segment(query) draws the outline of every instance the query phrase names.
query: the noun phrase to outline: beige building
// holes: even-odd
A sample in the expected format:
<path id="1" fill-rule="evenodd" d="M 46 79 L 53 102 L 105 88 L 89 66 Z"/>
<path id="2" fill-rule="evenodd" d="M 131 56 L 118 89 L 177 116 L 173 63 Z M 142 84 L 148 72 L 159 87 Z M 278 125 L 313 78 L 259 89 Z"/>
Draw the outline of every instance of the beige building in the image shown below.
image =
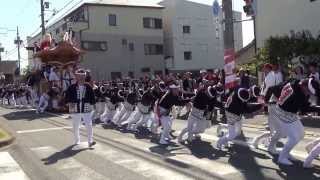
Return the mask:
<path id="1" fill-rule="evenodd" d="M 224 55 L 223 32 L 223 27 L 220 23 L 222 20 L 222 14 L 221 12 L 217 19 L 213 14 L 212 5 L 186 0 L 164 0 L 158 3 L 166 8 L 163 10 L 164 24 L 164 33 L 165 55 L 167 67 L 170 71 L 175 72 L 190 71 L 199 72 L 200 69 L 211 69 L 222 68 L 224 64 L 223 53 Z M 242 25 L 234 25 L 235 43 L 235 49 L 239 51 L 242 47 Z M 241 12 L 234 12 L 235 20 L 241 20 Z"/>
<path id="2" fill-rule="evenodd" d="M 263 47 L 266 40 L 271 36 L 284 35 L 289 34 L 291 30 L 296 32 L 304 30 L 309 30 L 315 36 L 320 30 L 320 20 L 319 22 L 320 14 L 320 1 L 318 0 L 313 1 L 309 0 L 257 0 L 256 28 L 257 47 Z"/>
<path id="3" fill-rule="evenodd" d="M 5 84 L 12 83 L 15 79 L 15 74 L 17 70 L 18 66 L 18 61 L 11 61 L 5 60 L 1 60 L 0 63 L 0 73 L 1 77 L 3 74 L 5 77 L 5 81 L 4 79 Z"/>
<path id="4" fill-rule="evenodd" d="M 131 3 L 131 1 L 111 0 L 97 0 L 93 1 L 86 1 L 78 5 L 69 13 L 59 19 L 54 23 L 47 27 L 47 32 L 51 33 L 54 39 L 60 41 L 65 31 L 72 30 L 74 33 L 74 38 L 77 44 L 86 52 L 81 61 L 83 67 L 90 69 L 92 72 L 93 78 L 98 80 L 111 79 L 127 76 L 141 77 L 145 73 L 163 73 L 165 68 L 163 41 L 162 16 L 163 7 L 156 4 L 143 4 Z M 30 47 L 35 42 L 39 42 L 41 37 L 39 33 L 38 35 L 28 38 L 28 43 Z"/>

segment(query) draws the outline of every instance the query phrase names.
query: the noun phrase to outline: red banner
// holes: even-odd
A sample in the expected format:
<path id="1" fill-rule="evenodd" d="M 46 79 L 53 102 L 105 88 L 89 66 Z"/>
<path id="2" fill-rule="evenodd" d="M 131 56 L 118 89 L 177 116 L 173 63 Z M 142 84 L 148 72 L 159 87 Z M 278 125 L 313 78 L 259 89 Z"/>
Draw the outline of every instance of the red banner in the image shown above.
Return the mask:
<path id="1" fill-rule="evenodd" d="M 235 53 L 234 49 L 226 49 L 224 54 L 224 58 L 225 66 L 224 64 L 225 76 L 225 88 L 228 89 L 232 88 L 236 85 L 236 81 L 235 66 L 236 68 L 235 61 Z"/>

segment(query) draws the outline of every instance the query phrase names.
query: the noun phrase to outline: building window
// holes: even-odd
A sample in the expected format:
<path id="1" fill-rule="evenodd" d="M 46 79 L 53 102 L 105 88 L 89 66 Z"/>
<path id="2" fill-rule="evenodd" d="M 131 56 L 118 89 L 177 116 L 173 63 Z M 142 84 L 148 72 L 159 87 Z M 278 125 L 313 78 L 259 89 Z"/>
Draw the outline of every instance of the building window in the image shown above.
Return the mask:
<path id="1" fill-rule="evenodd" d="M 192 58 L 192 52 L 190 51 L 185 51 L 184 54 L 184 59 L 187 60 L 191 60 Z"/>
<path id="2" fill-rule="evenodd" d="M 101 41 L 82 41 L 82 48 L 86 50 L 93 51 L 107 51 L 108 49 L 107 42 L 103 41 L 99 42 Z"/>
<path id="3" fill-rule="evenodd" d="M 129 49 L 130 51 L 134 51 L 135 50 L 134 43 L 129 43 Z"/>
<path id="4" fill-rule="evenodd" d="M 162 19 L 156 18 L 143 18 L 143 24 L 144 28 L 155 29 L 162 29 Z"/>
<path id="5" fill-rule="evenodd" d="M 85 10 L 82 8 L 80 9 L 79 10 L 75 12 L 71 15 L 69 20 L 71 21 L 69 22 L 87 22 L 87 18 L 85 14 Z"/>
<path id="6" fill-rule="evenodd" d="M 141 69 L 142 74 L 143 73 L 147 73 L 151 72 L 150 68 L 149 67 L 145 67 Z"/>
<path id="7" fill-rule="evenodd" d="M 64 23 L 62 26 L 62 30 L 65 31 L 67 30 L 67 23 Z"/>
<path id="8" fill-rule="evenodd" d="M 109 21 L 109 25 L 112 26 L 117 26 L 117 16 L 114 14 L 109 14 L 109 19 L 108 17 Z"/>
<path id="9" fill-rule="evenodd" d="M 145 55 L 162 55 L 163 53 L 163 45 L 157 44 L 145 44 L 144 47 L 145 51 Z"/>
<path id="10" fill-rule="evenodd" d="M 183 33 L 186 34 L 190 34 L 191 30 L 191 27 L 186 25 L 184 25 L 183 28 Z"/>

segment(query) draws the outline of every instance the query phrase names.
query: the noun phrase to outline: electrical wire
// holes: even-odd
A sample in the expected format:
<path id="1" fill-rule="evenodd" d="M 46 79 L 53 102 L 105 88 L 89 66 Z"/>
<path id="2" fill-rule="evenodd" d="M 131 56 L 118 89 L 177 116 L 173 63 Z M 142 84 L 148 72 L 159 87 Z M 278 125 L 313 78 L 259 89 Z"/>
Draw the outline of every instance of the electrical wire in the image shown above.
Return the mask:
<path id="1" fill-rule="evenodd" d="M 70 1 L 63 6 L 63 7 L 56 11 L 55 15 L 53 15 L 48 19 L 48 23 L 49 22 L 59 14 L 59 12 L 63 11 L 66 8 L 72 3 L 76 0 L 70 0 Z M 64 13 L 59 16 L 60 17 L 56 19 L 59 19 L 64 16 L 68 13 L 69 13 L 69 11 L 81 3 L 84 0 L 79 0 L 81 1 L 78 1 L 75 5 L 70 8 Z M 36 34 L 38 34 L 40 29 L 42 28 L 38 27 L 30 36 L 32 37 Z"/>

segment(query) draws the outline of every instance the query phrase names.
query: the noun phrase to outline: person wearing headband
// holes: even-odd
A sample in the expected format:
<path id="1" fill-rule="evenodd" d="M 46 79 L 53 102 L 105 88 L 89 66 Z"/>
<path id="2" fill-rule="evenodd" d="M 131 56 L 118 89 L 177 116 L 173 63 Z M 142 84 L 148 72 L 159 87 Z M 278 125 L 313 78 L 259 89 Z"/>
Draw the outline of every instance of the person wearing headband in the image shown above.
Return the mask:
<path id="1" fill-rule="evenodd" d="M 280 95 L 278 99 L 277 105 L 271 116 L 275 117 L 279 125 L 279 129 L 281 136 L 274 138 L 275 143 L 282 137 L 287 137 L 288 140 L 285 144 L 282 150 L 279 155 L 278 162 L 279 164 L 288 165 L 293 165 L 292 160 L 296 159 L 290 155 L 291 150 L 303 139 L 304 135 L 304 128 L 297 113 L 300 112 L 320 112 L 320 106 L 314 106 L 309 102 L 309 98 L 312 96 L 320 97 L 320 86 L 318 82 L 312 78 L 307 79 L 290 81 L 285 84 L 282 89 Z"/>
<path id="2" fill-rule="evenodd" d="M 221 150 L 223 146 L 227 146 L 229 141 L 233 140 L 241 134 L 242 128 L 242 116 L 245 114 L 252 113 L 261 109 L 262 109 L 263 105 L 262 104 L 254 103 L 249 103 L 250 97 L 250 90 L 245 88 L 243 88 L 238 85 L 234 90 L 229 96 L 225 105 L 226 114 L 227 122 L 228 133 L 226 134 L 218 140 L 217 145 L 217 149 Z"/>
<path id="3" fill-rule="evenodd" d="M 159 101 L 158 106 L 159 118 L 163 128 L 163 130 L 161 134 L 160 142 L 158 142 L 162 145 L 168 145 L 170 142 L 171 137 L 170 136 L 171 128 L 173 120 L 172 119 L 169 114 L 170 114 L 171 110 L 174 105 L 179 106 L 183 106 L 190 102 L 192 100 L 190 99 L 183 99 L 179 96 L 180 88 L 177 84 L 173 83 L 169 85 L 169 89 L 166 94 L 162 96 L 162 97 Z"/>
<path id="4" fill-rule="evenodd" d="M 93 140 L 93 139 L 92 117 L 91 112 L 96 102 L 95 99 L 94 93 L 92 88 L 89 84 L 85 82 L 86 74 L 85 70 L 80 69 L 78 70 L 77 70 L 75 74 L 77 82 L 69 87 L 66 92 L 66 103 L 68 104 L 69 108 L 69 113 L 71 113 L 71 115 L 73 122 L 73 129 L 74 133 L 75 145 L 81 144 L 80 143 L 80 137 L 79 130 L 82 118 L 85 123 L 86 129 L 87 129 L 88 147 L 91 147 L 96 144 Z"/>

